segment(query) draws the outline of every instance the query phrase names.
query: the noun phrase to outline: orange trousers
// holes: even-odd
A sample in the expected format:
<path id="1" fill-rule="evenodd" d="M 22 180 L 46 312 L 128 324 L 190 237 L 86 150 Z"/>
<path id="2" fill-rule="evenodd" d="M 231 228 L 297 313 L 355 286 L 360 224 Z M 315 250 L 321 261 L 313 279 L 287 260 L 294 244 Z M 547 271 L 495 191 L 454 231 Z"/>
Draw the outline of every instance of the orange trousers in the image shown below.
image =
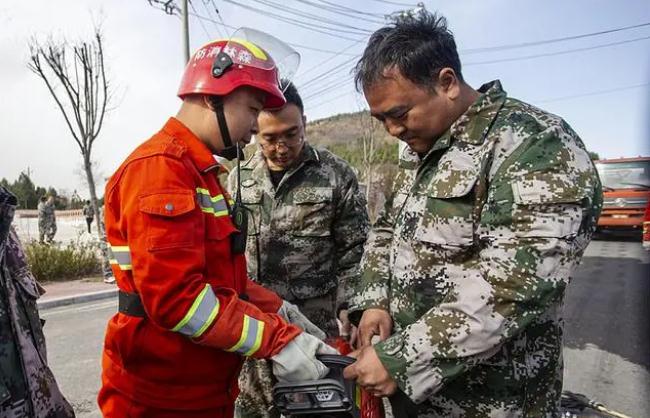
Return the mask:
<path id="1" fill-rule="evenodd" d="M 205 410 L 173 410 L 154 408 L 137 402 L 124 395 L 108 385 L 104 385 L 100 391 L 98 397 L 98 402 L 103 418 L 234 418 L 234 405 L 220 408 Z"/>

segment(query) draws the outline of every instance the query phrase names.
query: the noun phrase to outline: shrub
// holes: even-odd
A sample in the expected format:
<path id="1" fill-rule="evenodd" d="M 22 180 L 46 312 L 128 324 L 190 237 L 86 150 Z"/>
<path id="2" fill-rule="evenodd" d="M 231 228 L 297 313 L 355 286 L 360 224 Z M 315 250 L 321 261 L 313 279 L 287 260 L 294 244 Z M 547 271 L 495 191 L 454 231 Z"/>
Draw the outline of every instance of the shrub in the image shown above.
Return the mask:
<path id="1" fill-rule="evenodd" d="M 99 273 L 101 270 L 101 266 L 95 245 L 91 244 L 71 243 L 65 246 L 48 245 L 33 242 L 25 245 L 25 250 L 31 270 L 35 277 L 40 281 L 58 281 L 72 279 Z"/>

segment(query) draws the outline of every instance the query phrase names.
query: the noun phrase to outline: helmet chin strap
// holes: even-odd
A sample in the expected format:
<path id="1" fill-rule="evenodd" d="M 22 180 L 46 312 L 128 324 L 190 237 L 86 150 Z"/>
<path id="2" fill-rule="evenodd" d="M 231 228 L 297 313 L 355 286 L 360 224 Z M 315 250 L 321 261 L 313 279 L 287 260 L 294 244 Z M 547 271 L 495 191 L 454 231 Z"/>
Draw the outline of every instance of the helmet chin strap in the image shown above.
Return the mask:
<path id="1" fill-rule="evenodd" d="M 235 201 L 231 208 L 230 216 L 234 226 L 238 231 L 231 235 L 231 250 L 233 254 L 241 254 L 245 253 L 248 225 L 248 215 L 247 210 L 242 202 L 241 195 L 241 178 L 240 161 L 244 159 L 244 155 L 238 143 L 233 145 L 232 140 L 227 125 L 222 98 L 214 95 L 211 100 L 217 119 L 223 143 L 225 148 L 216 154 L 229 160 L 237 159 L 237 187 Z"/>
<path id="2" fill-rule="evenodd" d="M 229 131 L 224 110 L 224 104 L 222 98 L 218 96 L 212 96 L 211 100 L 217 120 L 224 147 L 221 151 L 217 152 L 218 156 L 225 158 L 229 160 L 233 160 L 236 158 L 243 159 L 244 156 L 239 147 L 233 144 Z"/>

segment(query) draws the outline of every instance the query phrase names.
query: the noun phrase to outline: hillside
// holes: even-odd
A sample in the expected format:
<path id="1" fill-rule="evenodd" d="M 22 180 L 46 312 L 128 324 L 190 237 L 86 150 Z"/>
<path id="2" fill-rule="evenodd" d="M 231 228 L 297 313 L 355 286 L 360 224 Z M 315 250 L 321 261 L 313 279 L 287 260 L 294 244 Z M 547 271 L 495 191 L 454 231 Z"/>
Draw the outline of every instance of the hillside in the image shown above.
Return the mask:
<path id="1" fill-rule="evenodd" d="M 363 163 L 363 138 L 368 136 L 371 131 L 374 136 L 375 146 L 373 164 L 392 163 L 397 163 L 397 140 L 389 136 L 382 125 L 370 117 L 367 111 L 362 112 L 339 114 L 326 118 L 308 122 L 306 130 L 307 140 L 313 145 L 324 147 L 330 150 L 345 159 L 352 165 L 361 172 Z"/>
<path id="2" fill-rule="evenodd" d="M 335 144 L 348 142 L 352 139 L 360 139 L 371 123 L 373 127 L 373 131 L 375 138 L 381 141 L 389 141 L 391 138 L 380 123 L 375 120 L 371 121 L 371 117 L 368 111 L 339 114 L 326 118 L 308 122 L 307 126 L 308 138 L 310 142 Z"/>

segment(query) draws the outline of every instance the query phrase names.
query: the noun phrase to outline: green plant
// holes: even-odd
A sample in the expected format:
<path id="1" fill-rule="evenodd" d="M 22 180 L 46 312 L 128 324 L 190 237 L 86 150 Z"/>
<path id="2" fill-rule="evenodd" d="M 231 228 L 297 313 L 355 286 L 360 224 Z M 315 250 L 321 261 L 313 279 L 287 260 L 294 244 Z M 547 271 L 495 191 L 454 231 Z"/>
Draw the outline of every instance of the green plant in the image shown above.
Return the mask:
<path id="1" fill-rule="evenodd" d="M 40 281 L 59 281 L 72 279 L 94 274 L 99 273 L 101 269 L 100 261 L 97 255 L 96 245 L 76 243 L 72 242 L 65 246 L 48 245 L 33 242 L 25 245 L 25 250 L 30 268 L 35 277 Z"/>

